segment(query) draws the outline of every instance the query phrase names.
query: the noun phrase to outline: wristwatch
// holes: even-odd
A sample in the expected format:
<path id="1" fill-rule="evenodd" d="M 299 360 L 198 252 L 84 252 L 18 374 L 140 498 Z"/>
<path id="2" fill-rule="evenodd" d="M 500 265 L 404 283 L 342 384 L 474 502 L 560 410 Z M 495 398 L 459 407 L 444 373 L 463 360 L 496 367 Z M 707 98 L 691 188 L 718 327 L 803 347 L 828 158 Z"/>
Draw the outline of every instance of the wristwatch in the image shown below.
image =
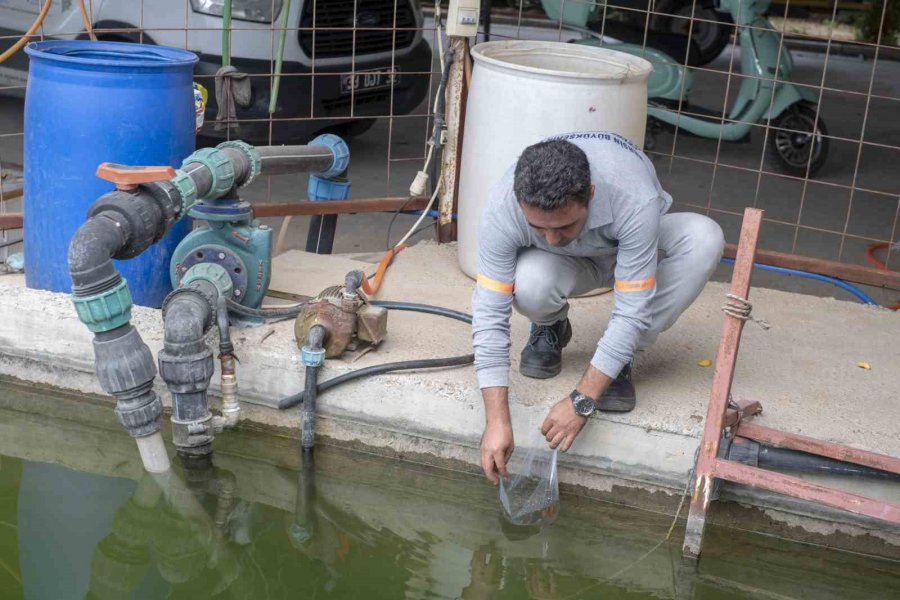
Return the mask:
<path id="1" fill-rule="evenodd" d="M 569 396 L 574 406 L 576 413 L 584 417 L 588 417 L 596 410 L 596 404 L 593 399 L 575 389 Z"/>

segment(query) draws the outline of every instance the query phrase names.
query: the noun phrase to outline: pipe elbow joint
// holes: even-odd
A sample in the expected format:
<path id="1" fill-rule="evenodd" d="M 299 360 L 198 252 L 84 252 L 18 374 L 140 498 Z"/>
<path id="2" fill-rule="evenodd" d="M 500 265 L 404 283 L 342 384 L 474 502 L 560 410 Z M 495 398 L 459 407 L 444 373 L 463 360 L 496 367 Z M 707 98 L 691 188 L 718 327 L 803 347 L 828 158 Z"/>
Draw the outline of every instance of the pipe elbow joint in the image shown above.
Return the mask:
<path id="1" fill-rule="evenodd" d="M 323 134 L 313 139 L 308 145 L 326 146 L 331 152 L 333 156 L 333 160 L 331 166 L 326 170 L 316 174 L 322 178 L 329 179 L 343 175 L 349 166 L 350 158 L 350 153 L 349 148 L 345 141 L 337 135 L 331 134 Z"/>

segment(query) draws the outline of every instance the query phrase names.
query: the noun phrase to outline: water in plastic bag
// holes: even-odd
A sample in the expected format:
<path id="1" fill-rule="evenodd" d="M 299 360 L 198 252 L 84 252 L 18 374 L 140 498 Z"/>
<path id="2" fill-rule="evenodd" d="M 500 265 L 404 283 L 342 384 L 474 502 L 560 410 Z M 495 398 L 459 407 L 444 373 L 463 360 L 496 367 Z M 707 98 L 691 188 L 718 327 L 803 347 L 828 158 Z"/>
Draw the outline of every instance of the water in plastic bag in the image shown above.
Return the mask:
<path id="1" fill-rule="evenodd" d="M 541 437 L 541 442 L 536 442 L 533 447 L 516 448 L 510 460 L 507 464 L 508 477 L 501 477 L 499 494 L 504 517 L 512 524 L 520 526 L 542 526 L 551 524 L 559 514 L 559 498 L 557 464 L 557 450 L 550 450 Z"/>

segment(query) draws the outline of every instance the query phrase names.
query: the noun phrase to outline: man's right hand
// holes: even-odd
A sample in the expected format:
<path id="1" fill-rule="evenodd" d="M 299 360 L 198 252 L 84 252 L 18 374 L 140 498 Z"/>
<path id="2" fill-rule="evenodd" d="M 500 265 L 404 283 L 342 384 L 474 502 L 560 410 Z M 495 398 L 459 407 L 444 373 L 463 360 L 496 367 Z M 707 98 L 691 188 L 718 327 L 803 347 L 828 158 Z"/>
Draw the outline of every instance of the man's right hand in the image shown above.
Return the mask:
<path id="1" fill-rule="evenodd" d="M 514 450 L 514 441 L 508 406 L 508 389 L 504 387 L 493 387 L 482 389 L 485 407 L 486 426 L 481 442 L 481 453 L 482 465 L 485 475 L 492 483 L 497 484 L 500 476 L 508 476 L 506 465 Z"/>
<path id="2" fill-rule="evenodd" d="M 481 442 L 481 455 L 483 471 L 488 479 L 496 485 L 499 481 L 499 477 L 508 475 L 506 464 L 511 456 L 514 449 L 514 439 L 511 424 L 507 422 L 487 423 Z"/>

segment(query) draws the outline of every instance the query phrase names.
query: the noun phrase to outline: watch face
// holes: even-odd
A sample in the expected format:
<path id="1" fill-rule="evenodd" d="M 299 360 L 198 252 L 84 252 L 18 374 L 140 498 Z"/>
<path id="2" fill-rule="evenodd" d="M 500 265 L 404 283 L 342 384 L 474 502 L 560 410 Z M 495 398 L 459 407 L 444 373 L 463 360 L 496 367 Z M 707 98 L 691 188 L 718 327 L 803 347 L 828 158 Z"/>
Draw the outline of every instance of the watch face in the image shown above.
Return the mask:
<path id="1" fill-rule="evenodd" d="M 595 408 L 593 401 L 588 397 L 583 394 L 574 394 L 572 398 L 576 412 L 577 413 L 582 416 L 590 416 L 593 412 Z"/>

